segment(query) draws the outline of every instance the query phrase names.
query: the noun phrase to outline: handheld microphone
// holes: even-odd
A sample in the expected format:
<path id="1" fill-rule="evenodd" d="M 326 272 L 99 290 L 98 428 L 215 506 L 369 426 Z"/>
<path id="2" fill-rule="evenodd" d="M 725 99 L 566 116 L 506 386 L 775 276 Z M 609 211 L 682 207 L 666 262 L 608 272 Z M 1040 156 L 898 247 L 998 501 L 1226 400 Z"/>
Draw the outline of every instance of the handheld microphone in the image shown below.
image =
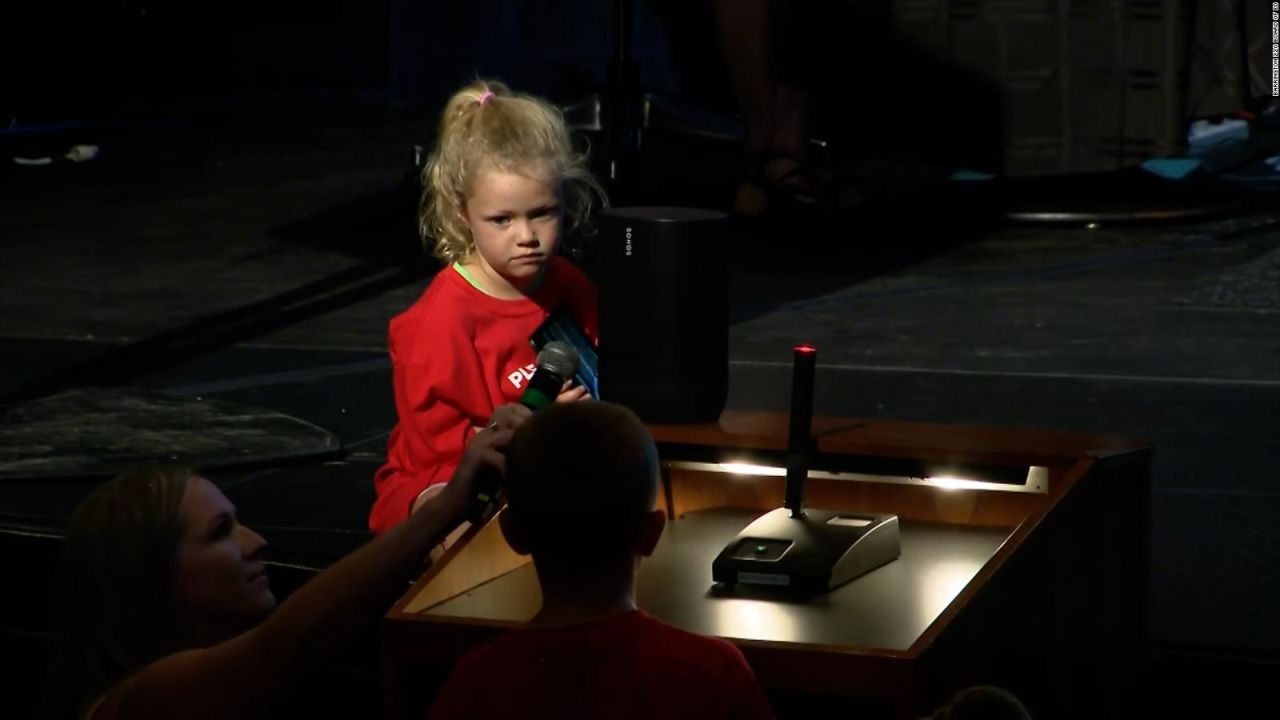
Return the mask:
<path id="1" fill-rule="evenodd" d="M 535 372 L 529 381 L 520 399 L 520 403 L 535 411 L 554 402 L 566 380 L 572 378 L 577 371 L 580 361 L 577 351 L 568 343 L 561 341 L 551 341 L 537 355 Z"/>
<path id="2" fill-rule="evenodd" d="M 567 343 L 560 341 L 549 342 L 537 355 L 535 372 L 529 380 L 519 402 L 534 411 L 554 403 L 566 381 L 576 374 L 580 360 L 578 353 Z M 481 467 L 475 480 L 475 490 L 468 512 L 468 519 L 474 524 L 480 524 L 494 511 L 502 481 L 502 472 L 492 466 L 486 465 Z"/>

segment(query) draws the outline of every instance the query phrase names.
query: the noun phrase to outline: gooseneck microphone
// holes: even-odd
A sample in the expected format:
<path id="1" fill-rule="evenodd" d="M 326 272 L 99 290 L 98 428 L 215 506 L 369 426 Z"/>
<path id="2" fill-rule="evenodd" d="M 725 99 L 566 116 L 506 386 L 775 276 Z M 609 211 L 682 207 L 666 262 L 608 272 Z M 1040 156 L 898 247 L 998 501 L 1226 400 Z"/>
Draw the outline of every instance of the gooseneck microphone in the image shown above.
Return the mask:
<path id="1" fill-rule="evenodd" d="M 533 374 L 529 380 L 519 402 L 534 411 L 554 403 L 566 381 L 574 376 L 577 371 L 580 360 L 578 353 L 567 343 L 560 341 L 551 341 L 538 353 Z M 479 469 L 475 482 L 475 490 L 468 512 L 468 519 L 474 524 L 480 524 L 494 511 L 502 481 L 502 472 L 486 464 Z"/>
<path id="2" fill-rule="evenodd" d="M 784 492 L 785 506 L 790 512 L 790 517 L 797 518 L 804 517 L 803 503 L 805 482 L 807 478 L 809 461 L 813 448 L 811 430 L 816 359 L 816 349 L 808 345 L 798 345 L 793 348 L 793 370 L 785 488 Z"/>

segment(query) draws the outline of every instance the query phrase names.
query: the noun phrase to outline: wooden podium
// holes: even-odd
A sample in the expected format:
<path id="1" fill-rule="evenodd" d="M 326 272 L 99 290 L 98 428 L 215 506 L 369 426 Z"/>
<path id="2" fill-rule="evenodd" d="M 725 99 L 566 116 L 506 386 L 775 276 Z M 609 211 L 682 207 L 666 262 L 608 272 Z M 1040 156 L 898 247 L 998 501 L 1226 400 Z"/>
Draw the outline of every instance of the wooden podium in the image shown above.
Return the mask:
<path id="1" fill-rule="evenodd" d="M 717 424 L 650 426 L 663 462 L 661 504 L 669 514 L 669 525 L 653 556 L 642 563 L 637 589 L 638 605 L 659 619 L 698 633 L 723 637 L 739 645 L 782 717 L 836 707 L 868 717 L 918 718 L 970 684 L 997 684 L 1021 696 L 1036 717 L 1106 717 L 1136 708 L 1146 635 L 1150 448 L 1142 441 L 1063 433 L 815 417 L 816 451 L 806 492 L 806 507 L 899 515 L 902 557 L 821 595 L 803 598 L 740 586 L 730 591 L 711 582 L 711 560 L 752 518 L 783 503 L 783 477 L 757 474 L 783 465 L 787 428 L 786 415 L 728 411 Z M 422 677 L 439 677 L 467 651 L 532 618 L 541 598 L 530 559 L 513 554 L 493 521 L 471 530 L 396 603 L 384 621 L 385 710 L 388 718 L 420 717 Z"/>

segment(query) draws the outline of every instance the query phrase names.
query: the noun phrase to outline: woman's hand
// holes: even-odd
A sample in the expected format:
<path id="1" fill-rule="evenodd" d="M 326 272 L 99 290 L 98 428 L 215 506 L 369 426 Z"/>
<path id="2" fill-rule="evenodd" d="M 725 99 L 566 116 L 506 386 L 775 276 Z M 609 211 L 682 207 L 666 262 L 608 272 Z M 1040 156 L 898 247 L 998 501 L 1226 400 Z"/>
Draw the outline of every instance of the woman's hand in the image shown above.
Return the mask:
<path id="1" fill-rule="evenodd" d="M 567 402 L 574 402 L 591 399 L 592 397 L 588 392 L 585 386 L 577 385 L 573 385 L 573 380 L 565 381 L 559 394 L 555 401 L 560 403 Z"/>
<path id="2" fill-rule="evenodd" d="M 483 428 L 477 428 L 481 431 L 515 430 L 531 416 L 533 410 L 519 403 L 510 403 L 496 408 L 493 413 L 488 424 Z"/>
<path id="3" fill-rule="evenodd" d="M 508 428 L 498 428 L 478 433 L 467 446 L 450 480 L 440 493 L 443 501 L 447 503 L 456 517 L 462 517 L 467 510 L 469 502 L 476 490 L 475 485 L 476 477 L 484 466 L 491 466 L 505 474 L 505 457 L 503 450 L 510 441 L 514 431 Z"/>

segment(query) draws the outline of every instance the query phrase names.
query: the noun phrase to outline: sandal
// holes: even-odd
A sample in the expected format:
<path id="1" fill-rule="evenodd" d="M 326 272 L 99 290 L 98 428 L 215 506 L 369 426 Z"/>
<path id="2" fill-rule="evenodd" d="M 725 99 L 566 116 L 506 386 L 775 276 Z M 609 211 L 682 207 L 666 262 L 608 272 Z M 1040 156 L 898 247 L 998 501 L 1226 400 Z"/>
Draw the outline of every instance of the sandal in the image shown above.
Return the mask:
<path id="1" fill-rule="evenodd" d="M 803 158 L 799 153 L 775 150 L 767 152 L 753 160 L 751 169 L 740 184 L 734 210 L 736 214 L 747 216 L 758 216 L 764 212 L 817 206 L 818 200 L 812 190 L 812 183 Z"/>

